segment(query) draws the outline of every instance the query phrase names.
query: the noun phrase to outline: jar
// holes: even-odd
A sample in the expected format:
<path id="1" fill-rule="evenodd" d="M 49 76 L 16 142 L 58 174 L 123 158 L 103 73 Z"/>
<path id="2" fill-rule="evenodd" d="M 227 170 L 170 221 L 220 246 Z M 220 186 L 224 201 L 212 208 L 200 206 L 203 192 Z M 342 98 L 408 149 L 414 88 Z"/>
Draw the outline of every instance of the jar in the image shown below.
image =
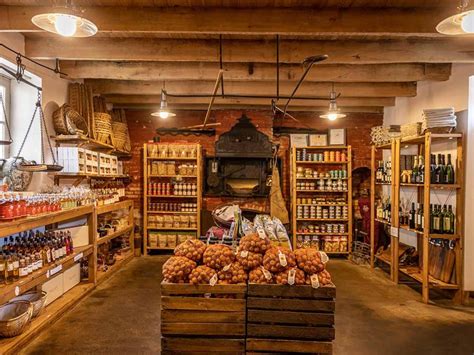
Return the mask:
<path id="1" fill-rule="evenodd" d="M 335 153 L 334 151 L 330 151 L 329 157 L 329 161 L 334 162 L 335 160 Z"/>

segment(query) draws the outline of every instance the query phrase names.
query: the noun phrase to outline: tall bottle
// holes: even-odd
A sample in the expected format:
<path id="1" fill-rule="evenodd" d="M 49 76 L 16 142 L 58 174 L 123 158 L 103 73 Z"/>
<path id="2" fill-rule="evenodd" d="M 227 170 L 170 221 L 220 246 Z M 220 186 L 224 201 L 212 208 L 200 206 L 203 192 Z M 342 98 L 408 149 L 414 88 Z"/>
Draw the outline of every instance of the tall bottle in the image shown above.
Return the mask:
<path id="1" fill-rule="evenodd" d="M 436 155 L 432 154 L 431 153 L 430 160 L 430 182 L 433 184 L 437 183 L 435 182 L 436 178 L 435 174 L 436 168 Z"/>
<path id="2" fill-rule="evenodd" d="M 420 183 L 420 184 L 424 183 L 424 168 L 425 170 L 423 157 L 421 154 L 418 159 L 418 174 L 416 179 L 416 183 Z"/>
<path id="3" fill-rule="evenodd" d="M 411 229 L 415 229 L 416 227 L 416 216 L 415 203 L 412 203 L 412 206 L 410 211 L 409 212 L 409 228 Z"/>
<path id="4" fill-rule="evenodd" d="M 418 208 L 416 214 L 416 227 L 415 229 L 419 231 L 423 231 L 424 223 L 424 217 L 423 208 L 423 204 L 418 204 Z"/>
<path id="5" fill-rule="evenodd" d="M 430 204 L 430 216 L 429 229 L 430 233 L 434 233 L 434 217 L 435 211 L 433 205 L 434 204 Z"/>
<path id="6" fill-rule="evenodd" d="M 449 184 L 454 184 L 455 182 L 455 173 L 454 168 L 451 162 L 451 154 L 447 154 L 447 163 L 445 167 L 444 183 Z"/>
<path id="7" fill-rule="evenodd" d="M 418 172 L 419 174 L 418 167 L 418 156 L 414 156 L 414 160 L 412 170 L 411 181 L 409 182 L 414 183 L 416 183 L 418 178 Z"/>
<path id="8" fill-rule="evenodd" d="M 444 221 L 443 226 L 444 230 L 442 231 L 446 234 L 454 234 L 454 214 L 452 210 L 452 206 L 450 205 L 447 210 L 446 208 L 446 204 L 443 208 L 443 217 Z"/>
<path id="9" fill-rule="evenodd" d="M 443 174 L 443 169 L 442 165 L 441 154 L 438 154 L 436 167 L 434 176 L 435 174 L 434 182 L 435 184 L 439 184 L 442 182 Z"/>
<path id="10" fill-rule="evenodd" d="M 6 284 L 10 284 L 13 283 L 14 279 L 13 272 L 14 271 L 13 260 L 11 256 L 12 255 L 7 254 L 6 257 L 6 263 L 5 282 Z"/>

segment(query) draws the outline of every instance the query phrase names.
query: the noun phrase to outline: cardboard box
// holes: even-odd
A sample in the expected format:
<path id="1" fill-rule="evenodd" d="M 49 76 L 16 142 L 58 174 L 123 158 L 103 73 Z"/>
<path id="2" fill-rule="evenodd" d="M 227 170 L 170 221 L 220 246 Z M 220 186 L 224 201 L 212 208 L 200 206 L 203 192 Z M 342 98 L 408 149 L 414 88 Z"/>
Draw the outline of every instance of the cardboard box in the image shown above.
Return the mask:
<path id="1" fill-rule="evenodd" d="M 73 266 L 65 271 L 64 270 L 63 277 L 63 292 L 66 293 L 80 282 L 80 264 L 78 263 Z"/>
<path id="2" fill-rule="evenodd" d="M 46 299 L 45 306 L 46 306 L 53 302 L 64 294 L 63 281 L 63 272 L 58 275 L 53 277 L 43 284 L 42 283 L 41 289 L 47 293 L 47 297 Z"/>

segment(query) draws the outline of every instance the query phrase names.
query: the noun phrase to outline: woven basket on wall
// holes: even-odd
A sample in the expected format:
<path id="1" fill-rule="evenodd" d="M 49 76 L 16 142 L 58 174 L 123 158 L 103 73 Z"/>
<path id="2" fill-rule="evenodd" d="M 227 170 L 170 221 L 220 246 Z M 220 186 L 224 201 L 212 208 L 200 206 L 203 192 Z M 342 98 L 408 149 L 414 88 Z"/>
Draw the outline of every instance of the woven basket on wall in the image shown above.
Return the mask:
<path id="1" fill-rule="evenodd" d="M 130 138 L 129 137 L 128 126 L 126 123 L 113 121 L 112 123 L 112 127 L 115 146 L 117 149 L 122 150 L 128 152 L 131 150 Z"/>
<path id="2" fill-rule="evenodd" d="M 88 135 L 88 125 L 86 121 L 77 111 L 73 109 L 68 105 L 64 103 L 58 110 L 54 111 L 53 116 L 53 123 L 56 134 L 62 134 L 66 135 L 73 134 L 81 134 Z"/>
<path id="3" fill-rule="evenodd" d="M 95 129 L 96 139 L 102 143 L 114 145 L 114 141 L 112 129 L 112 120 L 110 115 L 106 113 L 95 112 L 94 117 Z"/>

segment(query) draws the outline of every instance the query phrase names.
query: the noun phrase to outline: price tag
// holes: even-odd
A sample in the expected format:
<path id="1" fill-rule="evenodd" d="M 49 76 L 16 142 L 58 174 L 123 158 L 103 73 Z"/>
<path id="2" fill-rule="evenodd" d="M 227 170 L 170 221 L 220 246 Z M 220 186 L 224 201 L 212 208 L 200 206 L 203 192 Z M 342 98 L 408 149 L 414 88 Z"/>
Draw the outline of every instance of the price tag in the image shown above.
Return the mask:
<path id="1" fill-rule="evenodd" d="M 311 286 L 314 288 L 319 288 L 320 285 L 319 282 L 318 276 L 315 274 L 314 274 L 310 276 Z"/>
<path id="2" fill-rule="evenodd" d="M 321 251 L 319 251 L 320 256 L 321 260 L 322 263 L 325 264 L 329 261 L 329 257 L 328 256 L 325 252 Z"/>
<path id="3" fill-rule="evenodd" d="M 281 266 L 286 267 L 287 265 L 287 260 L 285 254 L 283 254 L 280 250 L 279 252 L 279 261 L 281 265 Z"/>
<path id="4" fill-rule="evenodd" d="M 62 271 L 63 267 L 62 263 L 61 265 L 59 265 L 54 268 L 49 270 L 49 276 L 52 276 L 61 271 Z"/>
<path id="5" fill-rule="evenodd" d="M 247 258 L 248 256 L 248 251 L 244 250 L 242 252 L 241 250 L 240 256 L 243 258 Z"/>
<path id="6" fill-rule="evenodd" d="M 50 276 L 50 270 L 47 270 L 46 275 L 47 278 L 51 277 Z"/>
<path id="7" fill-rule="evenodd" d="M 391 227 L 390 230 L 391 237 L 392 236 L 396 238 L 400 237 L 399 236 L 399 229 L 395 227 Z"/>
<path id="8" fill-rule="evenodd" d="M 262 227 L 258 227 L 257 230 L 258 236 L 259 234 L 260 239 L 266 239 L 266 235 L 264 229 Z"/>
<path id="9" fill-rule="evenodd" d="M 270 281 L 272 278 L 272 277 L 271 273 L 262 266 L 262 271 L 264 275 L 264 277 L 268 280 L 266 281 Z"/>
<path id="10" fill-rule="evenodd" d="M 19 286 L 16 286 L 15 289 L 15 296 L 19 296 L 20 292 L 20 290 Z"/>
<path id="11" fill-rule="evenodd" d="M 224 271 L 228 271 L 230 269 L 231 265 L 232 264 L 229 264 L 225 266 L 222 270 Z"/>
<path id="12" fill-rule="evenodd" d="M 82 252 L 78 254 L 74 257 L 74 262 L 76 262 L 82 259 L 83 257 L 83 252 Z"/>
<path id="13" fill-rule="evenodd" d="M 290 269 L 288 272 L 288 284 L 290 285 L 294 285 L 295 281 L 296 271 L 295 269 Z"/>
<path id="14" fill-rule="evenodd" d="M 215 286 L 218 280 L 217 274 L 214 274 L 210 280 L 209 283 L 211 286 Z"/>

